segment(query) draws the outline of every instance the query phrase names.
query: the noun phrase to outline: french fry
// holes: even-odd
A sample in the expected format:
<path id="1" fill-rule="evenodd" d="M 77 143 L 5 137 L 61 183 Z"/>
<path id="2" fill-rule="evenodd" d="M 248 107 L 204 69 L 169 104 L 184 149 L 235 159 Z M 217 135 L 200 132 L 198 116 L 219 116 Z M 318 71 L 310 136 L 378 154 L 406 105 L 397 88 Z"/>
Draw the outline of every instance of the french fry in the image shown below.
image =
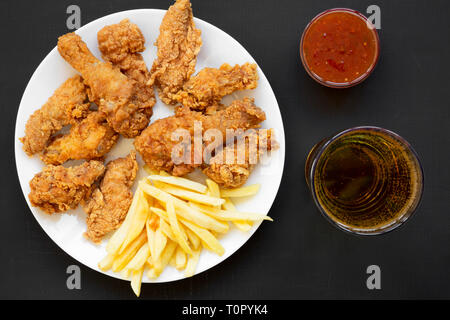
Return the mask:
<path id="1" fill-rule="evenodd" d="M 177 211 L 179 215 L 187 220 L 192 221 L 204 228 L 217 231 L 223 233 L 229 229 L 228 225 L 222 223 L 201 212 L 190 207 L 188 204 L 164 191 L 160 190 L 157 188 L 143 181 L 138 184 L 142 189 L 145 192 L 156 199 L 165 203 L 168 201 L 172 200 Z"/>
<path id="2" fill-rule="evenodd" d="M 236 220 L 237 221 L 233 221 L 233 223 L 236 227 L 236 228 L 240 230 L 240 231 L 247 232 L 251 229 L 252 226 L 253 225 L 246 221 Z"/>
<path id="3" fill-rule="evenodd" d="M 139 200 L 140 189 L 138 187 L 134 196 L 126 217 L 121 225 L 112 236 L 108 242 L 106 247 L 106 251 L 110 254 L 113 255 L 117 253 L 122 245 L 127 235 L 130 224 L 133 219 L 134 215 L 136 211 L 136 207 Z"/>
<path id="4" fill-rule="evenodd" d="M 274 220 L 269 216 L 255 213 L 243 212 L 234 211 L 220 210 L 216 212 L 212 211 L 204 210 L 205 211 L 201 210 L 204 212 L 219 220 L 226 221 L 259 221 L 263 220 L 272 221 Z"/>
<path id="5" fill-rule="evenodd" d="M 155 233 L 154 243 L 155 251 L 155 259 L 159 259 L 160 256 L 167 244 L 167 237 L 162 233 L 161 229 L 157 229 Z"/>
<path id="6" fill-rule="evenodd" d="M 163 223 L 170 223 L 169 220 L 168 216 L 166 211 L 160 208 L 152 207 L 150 207 L 150 211 L 154 213 L 160 217 L 160 226 L 163 221 L 165 222 Z M 172 230 L 170 229 L 171 231 L 171 232 L 174 236 L 175 237 Z M 170 224 L 169 226 L 168 224 L 169 228 L 170 228 Z M 176 240 L 175 241 L 176 243 Z"/>
<path id="7" fill-rule="evenodd" d="M 115 258 L 115 256 L 110 254 L 107 254 L 98 264 L 99 269 L 103 271 L 106 271 L 110 269 L 111 268 Z"/>
<path id="8" fill-rule="evenodd" d="M 226 222 L 215 219 L 197 209 L 194 209 L 194 212 L 196 212 L 199 214 L 205 215 L 207 217 L 213 219 L 214 223 L 215 223 L 214 228 L 207 228 L 203 227 L 203 228 L 216 232 L 224 234 L 225 233 L 229 231 L 229 224 Z M 187 219 L 185 218 L 186 214 L 186 213 L 182 211 L 186 209 L 184 208 L 178 208 L 177 213 L 179 216 L 185 220 L 192 222 L 200 226 L 198 222 L 198 220 L 192 219 L 193 220 Z M 187 207 L 189 208 L 189 206 L 187 203 Z"/>
<path id="9" fill-rule="evenodd" d="M 196 250 L 200 248 L 201 242 L 197 235 L 190 230 L 191 229 L 186 228 L 185 230 L 189 240 L 193 248 L 194 249 Z"/>
<path id="10" fill-rule="evenodd" d="M 154 280 L 161 275 L 168 264 L 180 271 L 184 269 L 185 275 L 189 277 L 195 274 L 201 252 L 204 248 L 219 255 L 223 255 L 225 251 L 216 236 L 229 230 L 229 222 L 234 223 L 237 228 L 247 232 L 251 227 L 253 221 L 273 220 L 269 217 L 261 214 L 238 211 L 230 198 L 251 196 L 257 193 L 260 186 L 254 185 L 233 189 L 221 189 L 217 183 L 207 178 L 204 185 L 185 178 L 172 176 L 163 171 L 158 172 L 145 166 L 144 168 L 150 175 L 140 181 L 127 215 L 122 225 L 113 235 L 107 245 L 107 255 L 98 263 L 98 267 L 104 271 L 111 269 L 115 272 L 119 272 L 123 278 L 130 278 L 132 288 L 136 296 L 140 295 L 143 272 L 147 272 L 147 277 Z"/>
<path id="11" fill-rule="evenodd" d="M 126 248 L 124 252 L 117 257 L 114 261 L 112 267 L 113 272 L 117 272 L 121 271 L 134 256 L 140 248 L 147 240 L 147 236 L 145 232 L 143 232 Z"/>
<path id="12" fill-rule="evenodd" d="M 170 194 L 186 200 L 208 205 L 213 206 L 221 206 L 225 202 L 223 199 L 210 196 L 190 191 L 168 185 L 158 185 L 158 188 Z"/>
<path id="13" fill-rule="evenodd" d="M 201 247 L 199 250 L 195 250 L 193 251 L 193 255 L 188 259 L 185 270 L 185 275 L 186 277 L 190 277 L 194 275 L 199 259 L 201 251 Z"/>
<path id="14" fill-rule="evenodd" d="M 156 215 L 152 215 L 149 213 L 146 223 L 146 228 L 148 228 L 154 231 L 159 228 L 160 218 Z M 157 205 L 155 202 L 154 205 Z M 151 207 L 150 204 L 149 207 Z"/>
<path id="15" fill-rule="evenodd" d="M 175 268 L 179 270 L 181 270 L 185 268 L 187 261 L 187 256 L 184 250 L 179 246 L 178 246 L 176 250 L 175 255 L 172 257 L 175 257 Z"/>
<path id="16" fill-rule="evenodd" d="M 143 245 L 137 252 L 136 254 L 126 266 L 125 269 L 133 271 L 135 271 L 139 270 L 143 268 L 146 261 L 150 255 L 150 250 L 148 242 L 147 242 L 143 244 Z"/>
<path id="17" fill-rule="evenodd" d="M 201 246 L 206 249 L 210 251 L 214 251 L 212 249 L 205 241 L 201 240 Z"/>
<path id="18" fill-rule="evenodd" d="M 192 208 L 201 212 L 203 212 L 209 215 L 210 212 L 219 212 L 220 208 L 216 207 L 207 206 L 192 202 L 189 202 L 188 205 Z"/>
<path id="19" fill-rule="evenodd" d="M 162 272 L 169 262 L 171 258 L 174 253 L 177 246 L 177 243 L 173 242 L 174 241 L 169 241 L 168 243 L 161 254 L 159 260 L 155 261 L 152 268 L 157 276 L 159 276 L 161 272 Z"/>
<path id="20" fill-rule="evenodd" d="M 148 243 L 151 257 L 152 256 L 155 256 L 155 249 L 154 245 L 155 231 L 152 226 L 152 223 L 150 218 L 148 218 L 146 222 L 147 244 Z"/>
<path id="21" fill-rule="evenodd" d="M 154 207 L 151 207 L 150 210 L 158 216 L 160 217 L 160 226 L 161 232 L 171 240 L 178 243 L 178 240 L 170 225 L 170 221 L 166 211 L 162 209 Z M 184 236 L 185 230 L 180 226 L 181 232 Z M 187 235 L 185 237 L 187 240 Z"/>
<path id="22" fill-rule="evenodd" d="M 173 241 L 176 241 L 175 235 L 174 235 L 170 226 L 166 221 L 162 219 L 160 223 L 160 228 L 162 233 L 168 238 Z"/>
<path id="23" fill-rule="evenodd" d="M 142 279 L 144 269 L 142 268 L 139 270 L 132 271 L 131 286 L 132 289 L 136 296 L 138 297 L 140 296 Z"/>
<path id="24" fill-rule="evenodd" d="M 119 254 L 123 252 L 130 243 L 141 233 L 145 226 L 148 216 L 149 207 L 148 203 L 143 194 L 141 190 L 137 196 L 139 199 L 136 205 L 136 211 L 131 220 L 126 237 L 119 251 Z"/>
<path id="25" fill-rule="evenodd" d="M 210 196 L 220 198 L 221 196 L 220 189 L 217 183 L 213 181 L 210 179 L 206 179 L 206 183 L 208 187 L 209 194 Z"/>
<path id="26" fill-rule="evenodd" d="M 242 197 L 252 196 L 259 192 L 260 186 L 259 184 L 253 184 L 255 185 L 251 185 L 239 188 L 231 189 L 221 189 L 220 191 L 221 197 L 225 198 Z"/>
<path id="27" fill-rule="evenodd" d="M 211 232 L 206 229 L 202 228 L 197 225 L 186 220 L 182 218 L 180 218 L 181 223 L 185 225 L 188 228 L 202 240 L 208 244 L 208 248 L 219 255 L 222 255 L 224 252 L 224 250 L 220 243 Z M 163 218 L 167 220 L 168 218 L 167 213 L 163 210 L 153 207 L 149 209 L 151 210 L 159 215 Z"/>
<path id="28" fill-rule="evenodd" d="M 237 220 L 233 221 L 233 223 L 238 229 L 244 232 L 246 232 L 250 230 L 252 225 L 250 222 L 241 220 Z M 225 198 L 225 203 L 221 206 L 225 209 L 231 211 L 237 211 L 234 205 L 230 199 L 229 198 Z"/>
<path id="29" fill-rule="evenodd" d="M 182 223 L 191 230 L 202 240 L 206 243 L 211 251 L 217 253 L 220 257 L 224 252 L 224 248 L 211 232 L 192 223 L 182 219 Z"/>
<path id="30" fill-rule="evenodd" d="M 130 277 L 131 271 L 129 268 L 128 270 L 126 266 L 125 268 L 120 271 L 121 276 L 125 279 L 128 279 Z"/>
<path id="31" fill-rule="evenodd" d="M 160 227 L 163 220 L 161 218 L 159 222 L 160 226 L 155 230 L 154 231 L 150 225 L 149 220 L 148 218 L 146 226 L 148 242 L 149 246 L 150 254 L 148 259 L 152 261 L 153 262 L 158 259 L 161 253 L 165 247 L 167 242 L 167 238 L 162 232 Z"/>
<path id="32" fill-rule="evenodd" d="M 179 225 L 175 211 L 175 209 L 172 201 L 168 201 L 166 204 L 167 211 L 167 215 L 169 219 L 170 225 L 177 241 L 181 248 L 188 254 L 192 254 L 192 251 L 188 244 L 187 237 L 184 231 L 180 225 Z"/>
<path id="33" fill-rule="evenodd" d="M 167 184 L 173 185 L 201 193 L 205 193 L 207 189 L 208 188 L 204 185 L 188 179 L 179 177 L 170 176 L 152 175 L 151 175 L 146 178 L 155 181 L 159 181 L 163 182 Z"/>
<path id="34" fill-rule="evenodd" d="M 178 245 L 176 251 L 175 249 L 175 254 L 173 254 L 169 262 L 169 265 L 174 268 L 176 268 L 176 253 L 178 249 L 179 248 L 180 248 Z"/>
<path id="35" fill-rule="evenodd" d="M 158 278 L 159 274 L 158 275 L 153 267 L 150 267 L 147 272 L 147 277 L 150 279 L 154 279 Z"/>
<path id="36" fill-rule="evenodd" d="M 200 205 L 196 204 L 190 203 L 191 206 L 197 208 L 201 211 L 211 216 L 216 219 L 224 221 L 234 221 L 238 220 L 253 221 L 259 221 L 264 220 L 273 221 L 273 219 L 266 215 L 259 214 L 255 213 L 241 212 L 234 210 L 223 210 Z"/>

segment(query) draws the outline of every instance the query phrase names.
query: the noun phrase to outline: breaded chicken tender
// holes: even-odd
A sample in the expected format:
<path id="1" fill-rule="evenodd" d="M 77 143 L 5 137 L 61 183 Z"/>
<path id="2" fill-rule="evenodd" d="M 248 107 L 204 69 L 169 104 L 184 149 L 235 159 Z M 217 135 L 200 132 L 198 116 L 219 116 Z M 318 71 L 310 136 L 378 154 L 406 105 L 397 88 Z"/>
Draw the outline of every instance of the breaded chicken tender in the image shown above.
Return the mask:
<path id="1" fill-rule="evenodd" d="M 105 174 L 99 186 L 93 191 L 91 197 L 82 205 L 87 215 L 87 228 L 86 237 L 96 243 L 99 243 L 106 234 L 118 228 L 126 217 L 130 205 L 132 201 L 133 195 L 131 188 L 135 179 L 138 168 L 136 160 L 136 154 L 133 150 L 127 157 L 114 160 L 107 164 Z"/>
<path id="2" fill-rule="evenodd" d="M 210 129 L 215 129 L 221 132 L 225 140 L 227 129 L 239 129 L 246 130 L 252 128 L 258 128 L 260 123 L 265 120 L 265 113 L 258 107 L 254 105 L 254 100 L 249 98 L 243 98 L 245 99 L 233 101 L 229 106 L 210 115 L 203 114 L 200 112 L 192 111 L 187 107 L 181 107 L 177 109 L 175 115 L 155 121 L 136 138 L 134 143 L 137 150 L 141 155 L 146 164 L 153 169 L 167 171 L 177 176 L 181 176 L 191 172 L 202 164 L 203 150 L 200 144 L 200 150 L 196 150 L 194 143 L 194 128 L 195 122 L 201 125 L 201 134 Z M 178 129 L 185 129 L 184 132 L 190 135 L 189 145 L 183 146 L 183 143 L 176 139 L 171 138 Z M 185 152 L 176 162 L 173 157 L 179 150 L 173 149 L 180 146 L 185 148 L 183 152 Z M 218 144 L 222 145 L 224 141 L 214 141 L 210 144 Z M 196 163 L 195 158 L 200 159 L 200 163 Z"/>
<path id="3" fill-rule="evenodd" d="M 85 162 L 81 165 L 67 168 L 60 166 L 48 165 L 30 181 L 30 185 L 31 191 L 29 195 L 29 199 L 32 205 L 40 208 L 45 212 L 49 214 L 64 212 L 70 209 L 75 209 L 82 200 L 91 193 L 91 187 L 98 178 L 103 175 L 105 168 L 101 162 L 92 160 L 94 161 Z"/>
<path id="4" fill-rule="evenodd" d="M 156 102 L 153 86 L 148 86 L 147 83 L 151 77 L 141 53 L 145 50 L 145 39 L 141 31 L 136 24 L 131 23 L 128 19 L 124 19 L 120 23 L 107 26 L 100 30 L 97 35 L 100 50 L 105 61 L 109 61 L 112 65 L 117 67 L 131 80 L 135 82 L 137 99 L 141 102 L 141 108 L 147 112 L 149 117 L 151 116 L 152 108 Z"/>
<path id="5" fill-rule="evenodd" d="M 81 77 L 77 75 L 65 81 L 54 93 L 43 106 L 32 114 L 26 123 L 25 136 L 20 139 L 23 144 L 23 150 L 30 156 L 43 150 L 46 146 L 52 135 L 67 125 L 72 123 L 77 119 L 85 117 L 88 111 L 89 107 L 88 99 L 86 89 Z"/>
<path id="6" fill-rule="evenodd" d="M 217 183 L 222 187 L 227 188 L 238 188 L 245 184 L 250 174 L 262 155 L 268 151 L 276 149 L 279 147 L 274 138 L 273 129 L 261 129 L 259 130 L 249 130 L 248 134 L 239 138 L 226 146 L 211 158 L 203 172 L 211 179 Z"/>
<path id="7" fill-rule="evenodd" d="M 164 17 L 160 26 L 160 33 L 155 44 L 157 47 L 157 58 L 154 62 L 151 71 L 152 75 L 148 85 L 156 84 L 159 92 L 159 96 L 164 103 L 169 104 L 176 104 L 177 100 L 173 100 L 172 95 L 177 93 L 194 72 L 198 53 L 202 44 L 201 35 L 201 31 L 195 28 L 190 0 L 177 0 L 168 10 Z"/>
<path id="8" fill-rule="evenodd" d="M 118 140 L 119 135 L 110 127 L 105 118 L 104 114 L 94 111 L 89 114 L 86 118 L 78 122 L 72 126 L 69 133 L 65 135 L 56 137 L 45 149 L 41 157 L 42 161 L 47 164 L 52 164 L 56 165 L 61 164 L 69 160 L 85 159 L 86 160 L 99 159 L 108 153 Z"/>
<path id="9" fill-rule="evenodd" d="M 204 68 L 196 75 L 190 78 L 183 86 L 182 90 L 173 96 L 173 99 L 186 106 L 196 110 L 204 110 L 208 107 L 216 105 L 220 102 L 223 97 L 239 90 L 255 89 L 257 86 L 258 77 L 256 64 L 252 64 L 246 63 L 241 66 L 237 65 L 233 67 L 225 63 L 219 69 L 213 68 Z"/>
<path id="10" fill-rule="evenodd" d="M 147 102 L 139 100 L 138 88 L 133 81 L 123 74 L 109 62 L 103 62 L 97 59 L 90 51 L 79 35 L 73 33 L 69 33 L 59 38 L 58 43 L 58 50 L 61 55 L 71 66 L 82 74 L 85 84 L 89 87 L 88 92 L 90 100 L 96 102 L 100 111 L 106 114 L 107 121 L 114 130 L 128 138 L 136 137 L 148 124 L 151 111 Z"/>

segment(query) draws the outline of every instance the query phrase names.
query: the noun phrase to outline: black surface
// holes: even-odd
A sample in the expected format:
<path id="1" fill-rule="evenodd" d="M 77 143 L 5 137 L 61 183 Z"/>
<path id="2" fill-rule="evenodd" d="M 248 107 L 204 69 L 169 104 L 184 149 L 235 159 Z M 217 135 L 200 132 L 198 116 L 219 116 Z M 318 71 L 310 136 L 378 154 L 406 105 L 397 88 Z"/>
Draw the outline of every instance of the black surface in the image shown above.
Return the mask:
<path id="1" fill-rule="evenodd" d="M 257 61 L 272 85 L 283 116 L 286 136 L 286 162 L 282 184 L 270 214 L 277 221 L 263 224 L 253 237 L 234 255 L 213 269 L 192 278 L 167 284 L 143 285 L 142 298 L 183 299 L 241 299 L 366 298 L 450 298 L 450 212 L 449 208 L 450 182 L 449 166 L 450 120 L 449 89 L 450 62 L 449 24 L 450 1 L 349 1 L 193 0 L 194 16 L 216 25 L 239 41 Z M 66 266 L 78 263 L 56 246 L 39 226 L 26 205 L 16 173 L 13 146 L 15 120 L 21 96 L 32 74 L 41 61 L 55 45 L 57 37 L 66 32 L 66 7 L 73 2 L 81 7 L 83 25 L 107 14 L 134 8 L 168 8 L 170 1 L 143 0 L 73 1 L 0 1 L 1 76 L 0 81 L 1 126 L 0 259 L 0 298 L 134 298 L 128 282 L 113 279 L 82 266 L 82 290 L 66 289 Z M 374 125 L 393 130 L 408 140 L 420 155 L 425 173 L 425 190 L 419 210 L 402 228 L 383 236 L 368 238 L 359 238 L 335 229 L 317 211 L 304 181 L 303 167 L 307 152 L 316 142 L 333 133 L 356 125 Z M 381 56 L 375 72 L 362 84 L 350 89 L 336 90 L 323 87 L 311 80 L 301 65 L 298 52 L 300 35 L 307 22 L 319 12 L 332 7 L 348 7 L 364 12 L 371 3 L 381 7 Z M 382 273 L 382 290 L 371 291 L 366 288 L 366 267 L 372 264 L 380 265 Z"/>

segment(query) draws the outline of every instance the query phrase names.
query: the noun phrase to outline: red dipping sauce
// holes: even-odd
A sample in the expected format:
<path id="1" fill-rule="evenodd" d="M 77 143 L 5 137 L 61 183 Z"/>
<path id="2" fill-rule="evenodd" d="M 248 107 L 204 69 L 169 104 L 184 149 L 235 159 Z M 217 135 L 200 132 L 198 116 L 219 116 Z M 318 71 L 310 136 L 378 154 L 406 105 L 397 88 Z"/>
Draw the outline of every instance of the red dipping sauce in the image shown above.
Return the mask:
<path id="1" fill-rule="evenodd" d="M 320 83 L 330 87 L 343 88 L 355 85 L 366 79 L 375 67 L 379 54 L 379 40 L 376 30 L 365 16 L 354 10 L 338 8 L 325 11 L 314 18 L 305 29 L 301 40 L 300 53 L 303 65 L 311 77 Z"/>

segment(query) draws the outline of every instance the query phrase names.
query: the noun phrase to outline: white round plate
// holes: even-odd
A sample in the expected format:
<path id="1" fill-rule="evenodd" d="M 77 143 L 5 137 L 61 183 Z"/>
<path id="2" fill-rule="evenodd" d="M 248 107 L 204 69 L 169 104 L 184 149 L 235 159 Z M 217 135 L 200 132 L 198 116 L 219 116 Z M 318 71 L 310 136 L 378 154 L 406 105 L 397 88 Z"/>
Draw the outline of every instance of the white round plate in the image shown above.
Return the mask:
<path id="1" fill-rule="evenodd" d="M 24 152 L 19 138 L 24 136 L 25 125 L 30 115 L 44 104 L 54 91 L 58 87 L 68 78 L 76 74 L 75 70 L 61 58 L 55 47 L 37 68 L 28 84 L 21 101 L 16 122 L 15 141 L 15 155 L 18 174 L 23 193 L 33 215 L 44 230 L 55 243 L 75 259 L 87 266 L 100 272 L 97 264 L 105 255 L 106 238 L 101 245 L 94 245 L 83 237 L 86 215 L 80 207 L 67 213 L 49 215 L 30 205 L 28 195 L 30 191 L 29 182 L 44 166 L 37 155 L 30 158 Z M 258 68 L 260 80 L 257 89 L 234 94 L 224 98 L 225 103 L 246 96 L 254 97 L 256 104 L 266 112 L 267 120 L 261 125 L 265 128 L 274 128 L 280 148 L 254 170 L 247 184 L 259 183 L 262 187 L 257 195 L 248 199 L 241 199 L 237 204 L 238 210 L 267 214 L 276 196 L 282 176 L 285 151 L 284 129 L 280 112 L 275 96 L 262 70 Z M 146 51 L 142 54 L 149 69 L 156 57 L 156 48 L 153 44 L 159 34 L 159 27 L 166 10 L 142 9 L 115 13 L 96 20 L 80 28 L 77 32 L 87 44 L 93 54 L 100 58 L 97 42 L 97 32 L 106 25 L 115 24 L 127 17 L 141 28 L 146 40 Z M 225 32 L 202 20 L 195 19 L 196 27 L 202 31 L 203 44 L 197 59 L 196 71 L 206 67 L 217 67 L 226 62 L 232 65 L 255 61 L 247 51 L 235 40 Z M 229 233 L 221 237 L 220 241 L 226 250 L 222 257 L 203 249 L 196 271 L 197 274 L 211 268 L 227 258 L 243 245 L 258 228 L 259 223 L 255 223 L 252 229 L 245 233 L 231 227 Z M 106 161 L 127 155 L 133 147 L 131 139 L 120 138 L 119 142 L 108 155 Z M 171 267 L 167 267 L 157 280 L 148 280 L 145 275 L 142 282 L 167 282 L 184 278 L 184 274 Z M 158 99 L 151 121 L 173 114 L 173 107 L 168 107 Z M 110 271 L 105 273 L 118 279 L 122 276 Z M 137 179 L 144 177 L 146 172 L 141 168 Z M 199 178 L 204 174 L 196 173 L 193 178 Z M 271 227 L 276 227 L 277 216 L 275 221 Z M 139 157 L 141 167 L 143 163 Z"/>

